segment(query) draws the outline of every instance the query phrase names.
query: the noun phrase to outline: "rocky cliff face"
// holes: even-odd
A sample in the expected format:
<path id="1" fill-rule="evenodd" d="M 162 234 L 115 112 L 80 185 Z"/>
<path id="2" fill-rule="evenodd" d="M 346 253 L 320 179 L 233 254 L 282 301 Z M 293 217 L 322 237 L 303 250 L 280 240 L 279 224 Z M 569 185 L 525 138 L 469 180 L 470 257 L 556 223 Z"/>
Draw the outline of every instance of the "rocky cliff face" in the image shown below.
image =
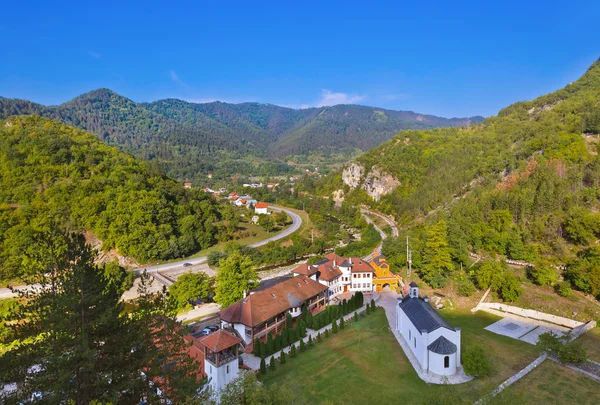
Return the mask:
<path id="1" fill-rule="evenodd" d="M 344 169 L 342 175 L 342 181 L 352 189 L 354 189 L 360 185 L 365 170 L 363 166 L 356 163 L 352 163 Z"/>
<path id="2" fill-rule="evenodd" d="M 401 183 L 390 175 L 383 172 L 378 169 L 373 168 L 366 178 L 362 187 L 367 193 L 370 196 L 378 202 L 382 196 L 390 193 Z"/>
<path id="3" fill-rule="evenodd" d="M 370 170 L 363 182 L 363 177 L 365 173 L 365 168 L 361 165 L 357 163 L 352 163 L 343 170 L 342 177 L 344 184 L 348 185 L 351 189 L 355 189 L 360 186 L 365 190 L 367 194 L 377 201 L 379 201 L 382 196 L 390 193 L 401 183 L 390 175 L 374 167 Z M 339 198 L 339 195 L 334 196 Z"/>

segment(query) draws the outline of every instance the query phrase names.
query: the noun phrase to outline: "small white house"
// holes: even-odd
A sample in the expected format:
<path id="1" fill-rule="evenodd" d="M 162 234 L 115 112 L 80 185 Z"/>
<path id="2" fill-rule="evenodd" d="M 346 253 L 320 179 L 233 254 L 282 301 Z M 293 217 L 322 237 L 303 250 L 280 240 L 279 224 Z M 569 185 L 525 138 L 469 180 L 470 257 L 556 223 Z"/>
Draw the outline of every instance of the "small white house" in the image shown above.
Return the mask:
<path id="1" fill-rule="evenodd" d="M 255 213 L 258 214 L 268 214 L 268 204 L 266 203 L 257 203 L 255 206 Z"/>
<path id="2" fill-rule="evenodd" d="M 454 375 L 461 366 L 460 352 L 461 348 L 461 328 L 453 328 L 429 303 L 427 297 L 420 298 L 418 294 L 418 285 L 414 282 L 410 282 L 410 294 L 399 300 L 397 311 L 397 328 L 419 363 L 423 371 L 445 376 Z"/>

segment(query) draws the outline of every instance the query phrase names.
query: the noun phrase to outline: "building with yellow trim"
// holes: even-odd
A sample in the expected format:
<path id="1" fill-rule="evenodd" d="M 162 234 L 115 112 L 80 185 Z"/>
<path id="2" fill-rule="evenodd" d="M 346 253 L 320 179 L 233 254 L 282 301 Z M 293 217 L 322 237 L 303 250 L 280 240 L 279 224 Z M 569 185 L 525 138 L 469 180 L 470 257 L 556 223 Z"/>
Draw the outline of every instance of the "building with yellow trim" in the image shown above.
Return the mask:
<path id="1" fill-rule="evenodd" d="M 376 250 L 373 254 L 371 261 L 369 263 L 374 270 L 373 287 L 375 291 L 382 291 L 385 287 L 389 287 L 391 289 L 399 288 L 402 277 L 391 272 L 389 264 L 385 256 L 381 254 Z"/>

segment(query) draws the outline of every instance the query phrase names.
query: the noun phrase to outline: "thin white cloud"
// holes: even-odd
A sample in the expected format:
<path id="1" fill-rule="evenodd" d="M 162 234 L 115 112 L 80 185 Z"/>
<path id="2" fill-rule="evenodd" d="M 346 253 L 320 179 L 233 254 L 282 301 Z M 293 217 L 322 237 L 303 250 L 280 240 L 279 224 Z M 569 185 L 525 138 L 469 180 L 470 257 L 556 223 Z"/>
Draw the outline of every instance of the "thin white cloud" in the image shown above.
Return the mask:
<path id="1" fill-rule="evenodd" d="M 331 106 L 341 104 L 355 104 L 365 99 L 367 96 L 359 95 L 351 95 L 347 93 L 338 93 L 325 89 L 322 90 L 321 98 L 315 105 L 316 107 Z"/>
<path id="2" fill-rule="evenodd" d="M 168 74 L 169 78 L 175 83 L 179 86 L 185 88 L 189 88 L 189 86 L 182 80 L 180 78 L 177 73 L 173 70 L 170 70 Z"/>
<path id="3" fill-rule="evenodd" d="M 90 56 L 97 59 L 101 58 L 101 54 L 97 52 L 89 51 L 88 52 L 89 56 Z"/>

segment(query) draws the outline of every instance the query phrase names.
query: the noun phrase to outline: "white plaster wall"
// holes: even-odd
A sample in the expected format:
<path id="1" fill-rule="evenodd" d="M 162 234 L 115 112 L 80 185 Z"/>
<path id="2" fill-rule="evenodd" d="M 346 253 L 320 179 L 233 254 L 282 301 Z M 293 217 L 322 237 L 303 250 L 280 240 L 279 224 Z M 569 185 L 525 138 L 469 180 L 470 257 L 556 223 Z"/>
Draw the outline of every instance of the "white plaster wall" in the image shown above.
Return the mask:
<path id="1" fill-rule="evenodd" d="M 456 373 L 456 366 L 457 368 L 456 359 L 456 355 L 454 354 L 447 355 L 449 357 L 449 367 L 444 369 L 444 358 L 446 355 L 441 355 L 429 351 L 429 371 L 435 373 L 439 375 L 451 375 Z"/>
<path id="2" fill-rule="evenodd" d="M 208 378 L 210 379 L 210 383 L 214 391 L 218 392 L 219 391 L 239 375 L 239 365 L 237 357 L 236 359 L 224 364 L 217 368 L 211 363 L 205 359 L 205 368 L 204 368 Z M 229 366 L 229 372 L 227 372 L 227 366 Z"/>
<path id="3" fill-rule="evenodd" d="M 252 338 L 245 335 L 245 325 L 239 323 L 235 323 L 234 325 L 233 323 L 233 328 L 242 336 L 247 344 L 252 343 Z"/>
<path id="4" fill-rule="evenodd" d="M 426 342 L 418 330 L 414 326 L 402 309 L 398 308 L 398 316 L 399 320 L 398 323 L 400 332 L 409 346 L 411 351 L 413 352 L 420 364 L 422 369 L 427 369 L 426 356 Z M 416 348 L 415 345 L 415 337 L 416 339 Z"/>

